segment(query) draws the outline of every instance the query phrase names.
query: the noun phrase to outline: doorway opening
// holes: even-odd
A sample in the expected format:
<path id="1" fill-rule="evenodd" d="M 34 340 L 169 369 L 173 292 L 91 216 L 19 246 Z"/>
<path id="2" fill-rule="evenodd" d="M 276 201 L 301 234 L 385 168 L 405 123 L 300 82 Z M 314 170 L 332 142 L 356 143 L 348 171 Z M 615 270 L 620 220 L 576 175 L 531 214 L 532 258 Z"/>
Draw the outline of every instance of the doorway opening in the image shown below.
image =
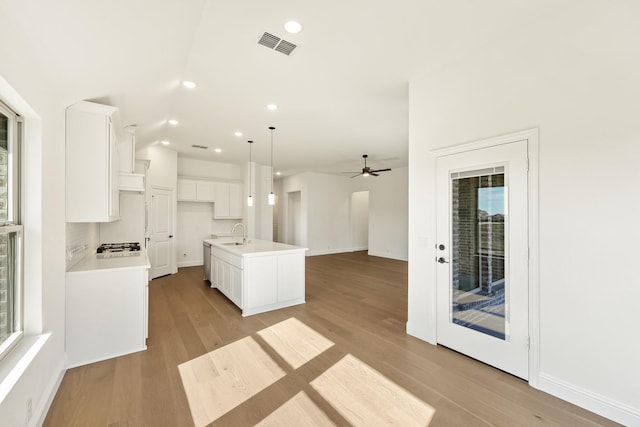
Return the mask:
<path id="1" fill-rule="evenodd" d="M 351 246 L 353 251 L 361 251 L 368 250 L 369 246 L 369 191 L 359 191 L 351 194 L 350 204 L 351 208 L 350 212 Z"/>
<path id="2" fill-rule="evenodd" d="M 287 243 L 293 245 L 302 246 L 302 235 L 301 200 L 301 190 L 287 193 L 288 200 L 287 217 Z"/>

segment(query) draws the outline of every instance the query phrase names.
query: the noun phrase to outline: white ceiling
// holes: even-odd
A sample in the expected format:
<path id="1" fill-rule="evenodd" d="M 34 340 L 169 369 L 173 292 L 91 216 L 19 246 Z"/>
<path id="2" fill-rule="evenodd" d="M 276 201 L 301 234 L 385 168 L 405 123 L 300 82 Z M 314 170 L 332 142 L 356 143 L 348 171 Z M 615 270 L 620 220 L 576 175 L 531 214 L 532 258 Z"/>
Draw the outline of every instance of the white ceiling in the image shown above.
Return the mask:
<path id="1" fill-rule="evenodd" d="M 275 126 L 274 141 L 275 168 L 286 175 L 303 171 L 338 173 L 362 168 L 362 154 L 368 154 L 372 168 L 407 166 L 409 81 L 413 73 L 438 66 L 533 21 L 536 17 L 576 0 L 438 0 L 324 0 L 320 2 L 305 0 L 91 0 L 21 1 L 11 0 L 0 3 L 0 13 L 10 14 L 12 23 L 24 34 L 25 55 L 45 69 L 51 86 L 66 105 L 85 99 L 119 106 L 123 125 L 136 124 L 138 148 L 168 140 L 180 156 L 240 164 L 248 160 L 248 139 L 254 140 L 254 161 L 269 164 L 269 126 Z M 298 45 L 290 57 L 256 44 L 265 30 Z M 296 19 L 304 26 L 300 34 L 287 34 L 282 26 L 289 19 Z M 198 87 L 190 91 L 179 84 L 183 79 L 196 82 Z M 267 111 L 267 103 L 277 103 L 278 111 Z M 174 127 L 167 124 L 169 117 L 181 123 Z M 192 144 L 208 146 L 208 150 L 191 148 Z M 242 138 L 233 136 L 236 130 L 244 132 Z M 222 154 L 213 153 L 213 148 L 222 148 Z"/>

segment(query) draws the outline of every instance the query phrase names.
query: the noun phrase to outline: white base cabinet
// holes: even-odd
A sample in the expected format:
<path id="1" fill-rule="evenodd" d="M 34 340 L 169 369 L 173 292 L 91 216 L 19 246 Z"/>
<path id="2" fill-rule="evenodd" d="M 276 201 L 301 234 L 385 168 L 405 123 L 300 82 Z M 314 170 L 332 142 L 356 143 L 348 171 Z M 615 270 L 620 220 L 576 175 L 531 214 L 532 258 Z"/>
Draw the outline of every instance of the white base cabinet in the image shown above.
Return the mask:
<path id="1" fill-rule="evenodd" d="M 216 288 L 241 309 L 243 317 L 259 313 L 304 303 L 305 299 L 305 249 L 283 244 L 272 244 L 276 247 L 289 247 L 284 250 L 259 250 L 251 253 L 252 245 L 225 247 L 224 243 L 206 240 L 212 244 L 211 253 L 211 273 L 210 280 L 212 288 Z"/>
<path id="2" fill-rule="evenodd" d="M 148 268 L 143 268 L 105 269 L 73 272 L 66 275 L 66 334 L 65 345 L 67 356 L 67 369 L 147 349 L 146 340 L 148 333 Z"/>

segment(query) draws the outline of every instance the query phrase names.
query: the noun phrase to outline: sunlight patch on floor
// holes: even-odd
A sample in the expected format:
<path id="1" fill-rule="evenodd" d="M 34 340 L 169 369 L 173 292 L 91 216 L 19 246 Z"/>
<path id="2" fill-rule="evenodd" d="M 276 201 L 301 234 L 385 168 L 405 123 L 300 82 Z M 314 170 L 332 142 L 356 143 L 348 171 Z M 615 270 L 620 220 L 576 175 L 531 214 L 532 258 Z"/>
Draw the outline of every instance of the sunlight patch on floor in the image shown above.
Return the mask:
<path id="1" fill-rule="evenodd" d="M 286 320 L 257 332 L 259 336 L 267 342 L 293 369 L 297 369 L 312 359 L 316 357 L 335 344 L 295 318 L 290 318 Z"/>
<path id="2" fill-rule="evenodd" d="M 435 410 L 351 354 L 347 354 L 336 363 L 330 366 L 309 384 L 314 390 L 315 403 L 303 390 L 303 386 L 294 397 L 285 402 L 260 422 L 260 426 L 329 426 L 336 425 L 316 403 L 323 399 L 330 405 L 351 425 L 371 427 L 376 426 L 397 425 L 405 427 L 429 425 Z M 203 427 L 211 423 L 258 394 L 284 377 L 286 373 L 252 337 L 247 337 L 182 364 L 178 367 L 195 426 Z M 295 318 L 290 318 L 256 333 L 295 370 L 332 347 L 334 343 Z"/>
<path id="3" fill-rule="evenodd" d="M 286 374 L 259 345 L 253 338 L 247 337 L 240 340 L 179 365 L 178 367 L 189 404 L 195 427 L 205 426 L 274 383 Z"/>
<path id="4" fill-rule="evenodd" d="M 360 360 L 349 354 L 311 382 L 312 387 L 350 423 L 355 426 L 368 426 L 398 425 L 403 427 L 416 426 L 425 426 L 429 424 L 435 412 L 434 408 L 414 396 Z"/>
<path id="5" fill-rule="evenodd" d="M 328 417 L 308 396 L 305 392 L 300 392 L 292 398 L 255 426 L 258 427 L 264 427 L 287 426 L 292 425 L 310 427 L 329 427 L 335 425 Z"/>

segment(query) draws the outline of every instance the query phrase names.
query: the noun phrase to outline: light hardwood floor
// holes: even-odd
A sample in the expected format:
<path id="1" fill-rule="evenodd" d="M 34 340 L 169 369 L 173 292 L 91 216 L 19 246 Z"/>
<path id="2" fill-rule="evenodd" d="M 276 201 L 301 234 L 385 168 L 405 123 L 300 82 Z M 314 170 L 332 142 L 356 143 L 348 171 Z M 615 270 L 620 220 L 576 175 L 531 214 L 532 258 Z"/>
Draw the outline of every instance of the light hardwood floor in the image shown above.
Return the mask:
<path id="1" fill-rule="evenodd" d="M 253 426 L 394 425 L 465 426 L 607 426 L 616 424 L 530 387 L 523 381 L 442 347 L 429 345 L 404 333 L 407 316 L 407 263 L 369 256 L 362 252 L 307 258 L 306 304 L 244 318 L 233 304 L 202 280 L 202 267 L 181 268 L 178 274 L 153 280 L 150 284 L 150 325 L 147 351 L 68 370 L 46 418 L 44 426 Z"/>

